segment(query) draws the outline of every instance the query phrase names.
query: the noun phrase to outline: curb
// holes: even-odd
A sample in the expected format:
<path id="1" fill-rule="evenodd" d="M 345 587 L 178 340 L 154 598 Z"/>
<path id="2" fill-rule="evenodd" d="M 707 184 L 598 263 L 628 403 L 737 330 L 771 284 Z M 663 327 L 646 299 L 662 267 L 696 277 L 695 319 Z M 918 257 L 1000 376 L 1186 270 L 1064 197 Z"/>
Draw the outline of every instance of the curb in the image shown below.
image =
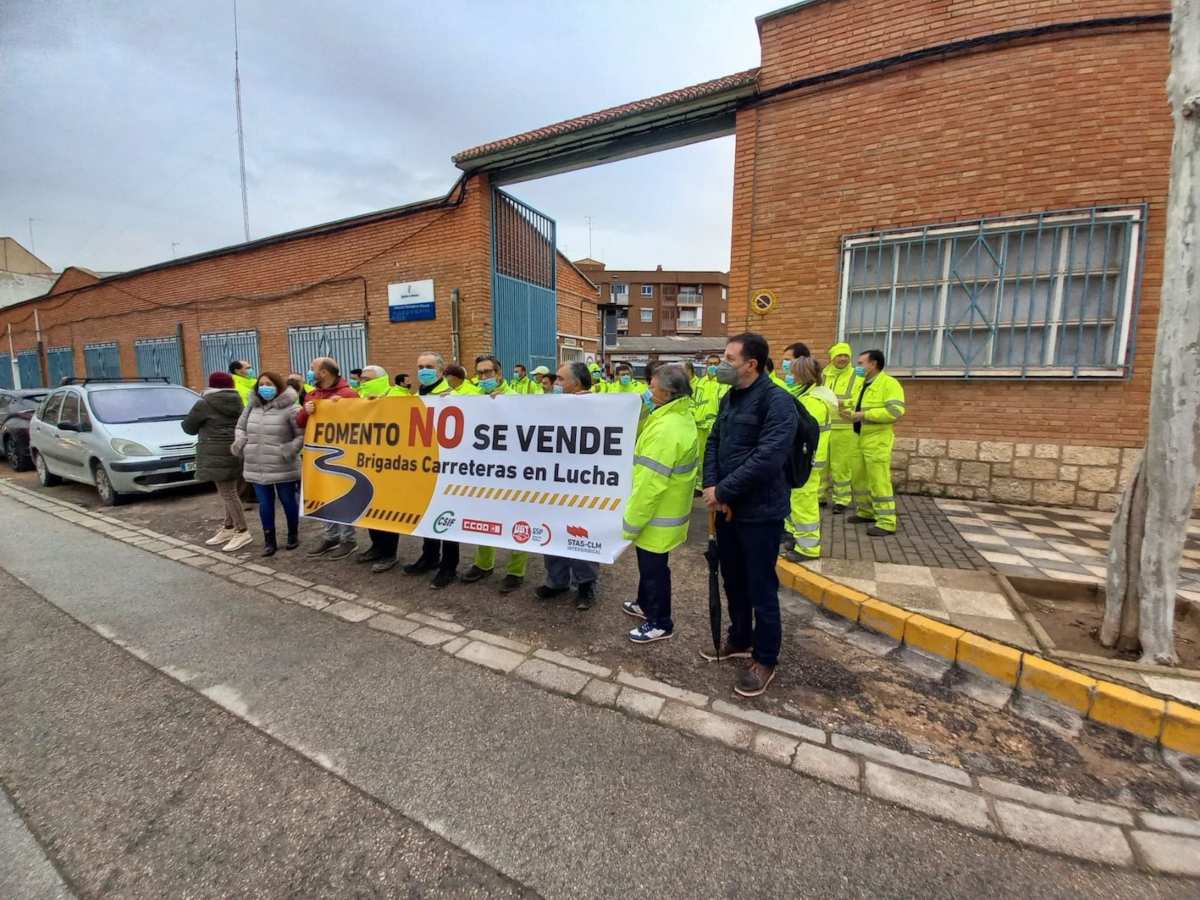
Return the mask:
<path id="1" fill-rule="evenodd" d="M 1168 750 L 1200 757 L 1200 708 L 1169 698 L 1092 677 L 1038 655 L 898 607 L 845 586 L 782 558 L 776 566 L 781 583 L 823 610 L 963 669 L 1001 682 L 1023 693 L 1054 701 L 1092 721 L 1128 732 Z"/>

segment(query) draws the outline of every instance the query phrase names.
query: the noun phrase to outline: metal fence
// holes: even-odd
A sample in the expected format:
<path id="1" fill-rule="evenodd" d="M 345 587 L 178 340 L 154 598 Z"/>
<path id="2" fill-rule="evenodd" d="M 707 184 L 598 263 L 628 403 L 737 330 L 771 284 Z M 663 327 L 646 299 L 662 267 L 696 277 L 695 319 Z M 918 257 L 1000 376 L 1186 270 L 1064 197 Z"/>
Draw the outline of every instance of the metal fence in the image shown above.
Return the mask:
<path id="1" fill-rule="evenodd" d="M 45 387 L 42 375 L 39 353 L 36 349 L 18 351 L 17 356 L 20 385 L 21 389 L 31 389 Z"/>
<path id="2" fill-rule="evenodd" d="M 1095 207 L 856 235 L 844 239 L 839 334 L 858 351 L 876 348 L 885 351 L 889 371 L 912 376 L 1098 377 L 1125 374 L 1137 296 L 1137 281 L 1146 208 Z"/>
<path id="3" fill-rule="evenodd" d="M 304 374 L 313 359 L 319 357 L 331 357 L 336 361 L 344 376 L 352 369 L 364 367 L 367 363 L 366 326 L 362 321 L 357 322 L 312 326 L 291 327 L 288 331 L 289 352 L 292 371 Z"/>
<path id="4" fill-rule="evenodd" d="M 174 384 L 184 384 L 182 357 L 178 340 L 174 337 L 166 338 L 139 339 L 134 342 L 139 377 L 164 377 Z"/>
<path id="5" fill-rule="evenodd" d="M 11 355 L 7 354 L 0 354 L 0 388 L 12 390 L 15 386 L 12 362 L 13 363 Z"/>
<path id="6" fill-rule="evenodd" d="M 256 371 L 260 371 L 259 338 L 257 331 L 251 330 L 201 334 L 202 375 L 204 383 L 212 372 L 227 372 L 232 361 L 243 360 L 248 361 Z"/>
<path id="7" fill-rule="evenodd" d="M 57 386 L 66 377 L 74 377 L 74 354 L 73 347 L 52 347 L 47 349 L 47 364 L 50 386 Z"/>
<path id="8" fill-rule="evenodd" d="M 92 378 L 112 378 L 121 377 L 119 349 L 116 342 L 102 342 L 104 343 L 86 344 L 84 349 L 86 376 Z"/>
<path id="9" fill-rule="evenodd" d="M 492 203 L 493 269 L 493 345 L 495 353 L 506 367 L 520 362 L 531 369 L 542 364 L 555 369 L 557 356 L 556 269 L 556 226 L 553 219 L 502 191 L 494 190 Z"/>

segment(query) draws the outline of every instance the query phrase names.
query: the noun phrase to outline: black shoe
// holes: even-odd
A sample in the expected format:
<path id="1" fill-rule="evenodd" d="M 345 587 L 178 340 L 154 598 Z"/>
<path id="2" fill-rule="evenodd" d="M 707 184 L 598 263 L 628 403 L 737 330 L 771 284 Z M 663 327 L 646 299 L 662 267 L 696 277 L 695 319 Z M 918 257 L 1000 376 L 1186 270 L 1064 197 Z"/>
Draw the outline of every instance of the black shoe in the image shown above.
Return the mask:
<path id="1" fill-rule="evenodd" d="M 453 571 L 445 571 L 439 570 L 430 583 L 430 588 L 439 590 L 448 586 L 456 581 L 456 573 Z"/>
<path id="2" fill-rule="evenodd" d="M 437 568 L 438 560 L 422 556 L 412 563 L 405 565 L 403 569 L 404 573 L 408 575 L 419 575 Z"/>
<path id="3" fill-rule="evenodd" d="M 562 586 L 540 585 L 535 590 L 535 595 L 537 599 L 547 601 L 561 596 L 569 592 L 569 586 Z"/>
<path id="4" fill-rule="evenodd" d="M 576 609 L 582 611 L 591 609 L 596 602 L 595 587 L 594 582 L 586 582 L 578 585 L 577 596 Z"/>
<path id="5" fill-rule="evenodd" d="M 523 577 L 510 574 L 506 574 L 498 588 L 499 592 L 503 594 L 510 593 L 518 589 L 523 585 L 524 579 Z"/>
<path id="6" fill-rule="evenodd" d="M 387 558 L 384 554 L 381 553 L 373 546 L 355 556 L 355 562 L 363 564 L 378 562 Z"/>
<path id="7" fill-rule="evenodd" d="M 477 582 L 486 579 L 492 574 L 492 570 L 485 570 L 473 564 L 470 569 L 460 577 L 460 581 L 468 584 Z"/>
<path id="8" fill-rule="evenodd" d="M 866 533 L 870 536 L 874 537 L 889 536 L 893 535 L 895 533 L 886 530 L 877 526 L 871 526 L 866 529 Z"/>
<path id="9" fill-rule="evenodd" d="M 262 557 L 270 557 L 275 555 L 278 549 L 275 528 L 268 530 L 264 530 L 264 548 L 261 554 Z"/>
<path id="10" fill-rule="evenodd" d="M 819 500 L 819 508 L 825 508 L 829 506 L 829 501 L 825 500 Z M 836 507 L 835 510 L 836 512 Z"/>
<path id="11" fill-rule="evenodd" d="M 393 557 L 389 559 L 381 559 L 371 566 L 371 572 L 374 574 L 379 574 L 392 570 L 398 563 L 398 557 Z"/>
<path id="12" fill-rule="evenodd" d="M 286 539 L 285 549 L 290 551 L 296 549 L 299 545 L 299 539 L 296 530 L 289 528 Z"/>
<path id="13" fill-rule="evenodd" d="M 353 542 L 340 542 L 328 555 L 328 559 L 333 560 L 338 560 L 343 559 L 351 555 L 356 550 L 356 544 Z"/>
<path id="14" fill-rule="evenodd" d="M 307 556 L 312 557 L 316 557 L 324 555 L 338 546 L 340 542 L 334 539 L 322 539 L 322 541 L 319 545 L 308 551 Z"/>
<path id="15" fill-rule="evenodd" d="M 834 514 L 840 514 L 844 513 L 847 507 L 845 505 L 833 504 L 832 510 Z"/>
<path id="16" fill-rule="evenodd" d="M 874 518 L 862 517 L 857 514 L 853 514 L 848 517 L 846 521 L 852 523 L 864 523 L 875 522 Z"/>

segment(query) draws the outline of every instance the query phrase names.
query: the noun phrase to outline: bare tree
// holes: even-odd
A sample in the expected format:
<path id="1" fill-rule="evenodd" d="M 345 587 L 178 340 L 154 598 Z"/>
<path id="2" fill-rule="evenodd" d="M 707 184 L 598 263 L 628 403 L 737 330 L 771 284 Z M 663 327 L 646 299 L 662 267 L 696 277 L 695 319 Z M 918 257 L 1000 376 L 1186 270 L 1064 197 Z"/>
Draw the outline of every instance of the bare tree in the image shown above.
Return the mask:
<path id="1" fill-rule="evenodd" d="M 1200 209 L 1200 0 L 1174 0 L 1171 30 L 1171 73 L 1166 86 L 1175 125 L 1167 210 L 1163 285 L 1151 386 L 1149 430 L 1145 453 L 1124 493 L 1109 545 L 1106 610 L 1100 638 L 1103 645 L 1142 651 L 1142 661 L 1168 665 L 1178 662 L 1174 647 L 1175 594 L 1182 551 L 1200 469 L 1200 241 L 1198 213 Z"/>

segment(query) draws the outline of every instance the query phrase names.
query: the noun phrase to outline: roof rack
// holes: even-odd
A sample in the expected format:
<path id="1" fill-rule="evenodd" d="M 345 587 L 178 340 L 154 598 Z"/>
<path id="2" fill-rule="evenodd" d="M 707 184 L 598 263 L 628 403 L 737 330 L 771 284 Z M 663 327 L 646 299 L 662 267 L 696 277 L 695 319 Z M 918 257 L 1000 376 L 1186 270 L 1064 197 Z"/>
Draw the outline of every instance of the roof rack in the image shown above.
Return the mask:
<path id="1" fill-rule="evenodd" d="M 72 377 L 63 379 L 59 386 L 72 385 L 78 385 L 85 386 L 89 384 L 122 383 L 160 383 L 171 384 L 170 379 L 164 376 L 136 377 L 118 377 L 92 377 L 78 378 Z"/>

